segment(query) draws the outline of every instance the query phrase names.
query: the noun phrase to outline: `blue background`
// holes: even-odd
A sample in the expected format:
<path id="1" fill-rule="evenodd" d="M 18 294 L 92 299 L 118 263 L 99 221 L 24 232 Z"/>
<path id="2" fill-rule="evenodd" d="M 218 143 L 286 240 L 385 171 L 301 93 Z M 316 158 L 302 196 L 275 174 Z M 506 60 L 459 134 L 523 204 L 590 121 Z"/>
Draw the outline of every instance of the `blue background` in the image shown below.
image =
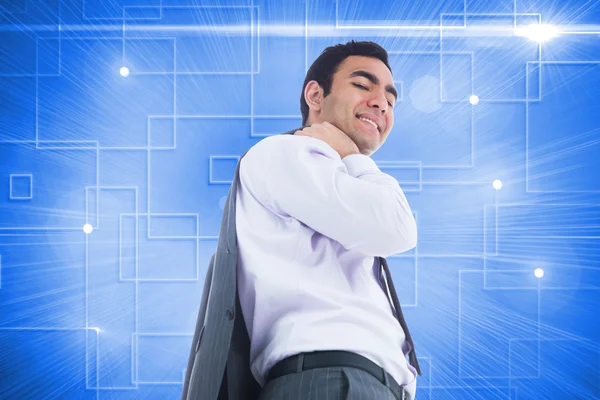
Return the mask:
<path id="1" fill-rule="evenodd" d="M 424 373 L 418 380 L 417 399 L 600 399 L 600 100 L 600 5 L 599 1 L 471 0 L 414 1 L 336 0 L 276 1 L 238 0 L 197 2 L 190 0 L 0 0 L 0 399 L 146 399 L 179 398 L 207 264 L 216 246 L 222 210 L 238 157 L 262 138 L 300 126 L 299 96 L 306 69 L 326 46 L 350 40 L 374 40 L 387 48 L 399 94 L 395 125 L 385 145 L 372 157 L 383 171 L 399 179 L 418 220 L 419 240 L 416 250 L 388 258 Z M 514 29 L 541 22 L 559 26 L 559 36 L 541 44 L 513 33 Z M 491 186 L 497 178 L 504 186 L 498 191 Z M 85 223 L 94 227 L 91 235 L 82 231 Z M 544 270 L 542 279 L 533 275 L 536 267 Z M 124 65 L 131 73 L 125 78 L 119 72 Z M 468 101 L 472 94 L 479 96 L 478 105 Z"/>

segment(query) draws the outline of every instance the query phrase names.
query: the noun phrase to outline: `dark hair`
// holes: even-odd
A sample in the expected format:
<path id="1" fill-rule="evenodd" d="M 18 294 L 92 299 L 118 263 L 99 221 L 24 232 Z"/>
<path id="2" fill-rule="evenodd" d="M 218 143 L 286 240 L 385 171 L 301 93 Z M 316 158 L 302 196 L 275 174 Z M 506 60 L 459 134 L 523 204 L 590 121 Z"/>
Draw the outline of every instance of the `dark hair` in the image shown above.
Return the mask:
<path id="1" fill-rule="evenodd" d="M 363 56 L 376 58 L 382 61 L 391 72 L 391 68 L 388 62 L 388 54 L 386 50 L 376 43 L 369 41 L 363 41 L 357 42 L 353 40 L 344 44 L 339 44 L 332 46 L 326 48 L 313 63 L 308 70 L 303 84 L 300 101 L 300 106 L 302 117 L 302 126 L 305 126 L 308 118 L 309 108 L 304 96 L 304 92 L 307 85 L 310 81 L 314 80 L 324 89 L 324 96 L 330 95 L 334 75 L 337 71 L 341 63 L 349 56 Z"/>

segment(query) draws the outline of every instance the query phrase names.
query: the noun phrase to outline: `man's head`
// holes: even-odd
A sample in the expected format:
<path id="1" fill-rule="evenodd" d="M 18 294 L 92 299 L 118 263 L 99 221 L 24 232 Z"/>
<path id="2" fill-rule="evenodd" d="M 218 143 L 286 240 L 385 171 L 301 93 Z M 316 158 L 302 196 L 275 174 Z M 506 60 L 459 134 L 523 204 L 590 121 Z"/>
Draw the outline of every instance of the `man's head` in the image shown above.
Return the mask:
<path id="1" fill-rule="evenodd" d="M 395 88 L 386 50 L 374 42 L 358 42 L 352 41 L 345 44 L 340 44 L 326 48 L 310 67 L 305 78 L 301 99 L 302 124 L 305 126 L 320 122 L 329 122 L 341 130 L 353 140 L 362 154 L 371 155 L 384 143 L 394 123 L 393 107 L 397 99 L 397 93 Z"/>

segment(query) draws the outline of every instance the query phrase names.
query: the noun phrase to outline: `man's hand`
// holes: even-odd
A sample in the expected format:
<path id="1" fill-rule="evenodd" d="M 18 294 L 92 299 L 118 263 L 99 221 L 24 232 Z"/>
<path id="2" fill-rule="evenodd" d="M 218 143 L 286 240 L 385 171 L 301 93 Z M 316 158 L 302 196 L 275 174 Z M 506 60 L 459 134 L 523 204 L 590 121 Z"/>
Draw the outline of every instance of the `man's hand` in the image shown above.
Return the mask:
<path id="1" fill-rule="evenodd" d="M 323 141 L 327 143 L 343 158 L 351 154 L 360 154 L 359 150 L 355 143 L 342 131 L 327 121 L 322 123 L 316 123 L 295 132 L 294 135 L 303 136 L 309 136 Z"/>

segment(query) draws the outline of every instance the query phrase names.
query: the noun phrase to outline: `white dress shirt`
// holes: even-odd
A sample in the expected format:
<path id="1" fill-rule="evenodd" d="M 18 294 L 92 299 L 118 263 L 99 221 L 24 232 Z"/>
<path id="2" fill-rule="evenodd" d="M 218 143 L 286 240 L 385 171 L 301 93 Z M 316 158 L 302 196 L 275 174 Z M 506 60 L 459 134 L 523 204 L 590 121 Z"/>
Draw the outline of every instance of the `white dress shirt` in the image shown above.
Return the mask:
<path id="1" fill-rule="evenodd" d="M 362 355 L 387 370 L 414 397 L 416 386 L 416 370 L 407 362 L 404 332 L 393 314 L 388 298 L 378 283 L 376 256 L 386 257 L 409 250 L 416 245 L 416 225 L 406 197 L 394 178 L 380 171 L 372 159 L 362 154 L 349 155 L 342 160 L 334 149 L 325 142 L 311 137 L 282 134 L 265 138 L 250 149 L 241 162 L 236 208 L 236 222 L 238 242 L 238 287 L 242 309 L 251 342 L 251 370 L 259 385 L 264 386 L 267 373 L 278 361 L 295 354 L 323 350 L 344 350 Z"/>

